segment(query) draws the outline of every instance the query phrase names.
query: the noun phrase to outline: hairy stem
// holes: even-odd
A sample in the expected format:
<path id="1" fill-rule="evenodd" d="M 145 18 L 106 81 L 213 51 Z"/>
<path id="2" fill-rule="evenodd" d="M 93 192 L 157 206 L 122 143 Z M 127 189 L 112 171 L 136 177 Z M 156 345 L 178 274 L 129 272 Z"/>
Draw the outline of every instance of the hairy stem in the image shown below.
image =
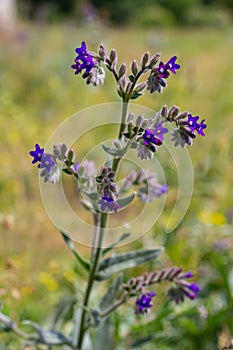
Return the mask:
<path id="1" fill-rule="evenodd" d="M 98 272 L 98 268 L 101 256 L 102 256 L 102 249 L 103 251 L 102 245 L 104 237 L 105 229 L 106 227 L 108 214 L 106 213 L 101 213 L 100 222 L 100 226 L 98 243 L 90 272 L 87 286 L 84 298 L 83 306 L 88 307 L 90 297 L 95 278 L 96 273 Z M 77 349 L 81 350 L 85 333 L 86 310 L 83 310 L 80 324 L 79 339 L 75 341 L 75 347 L 77 343 Z"/>

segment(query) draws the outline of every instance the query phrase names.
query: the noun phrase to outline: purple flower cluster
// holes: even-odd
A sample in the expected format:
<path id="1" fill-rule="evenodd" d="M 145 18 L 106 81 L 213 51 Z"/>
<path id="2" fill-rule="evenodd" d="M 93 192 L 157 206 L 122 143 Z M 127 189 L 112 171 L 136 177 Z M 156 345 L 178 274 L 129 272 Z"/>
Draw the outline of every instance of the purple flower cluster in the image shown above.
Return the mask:
<path id="1" fill-rule="evenodd" d="M 194 116 L 194 118 L 190 112 L 188 115 L 188 119 L 180 119 L 176 120 L 176 125 L 177 123 L 178 128 L 174 130 L 173 131 L 171 135 L 171 140 L 174 141 L 174 145 L 176 146 L 181 145 L 179 146 L 183 147 L 187 144 L 192 146 L 192 140 L 197 137 L 196 136 L 195 132 L 200 135 L 204 137 L 205 135 L 204 130 L 208 127 L 205 123 L 205 119 L 201 120 L 200 124 L 199 122 L 198 124 L 199 116 Z"/>
<path id="2" fill-rule="evenodd" d="M 95 63 L 91 55 L 87 50 L 86 43 L 83 41 L 80 48 L 76 48 L 76 53 L 78 54 L 74 61 L 76 63 L 71 66 L 72 69 L 75 69 L 75 74 L 78 74 L 82 72 L 82 70 L 85 70 L 83 77 L 87 77 L 88 75 L 95 66 Z"/>
<path id="3" fill-rule="evenodd" d="M 50 172 L 52 167 L 55 165 L 55 161 L 52 158 L 50 154 L 46 153 L 44 153 L 44 148 L 39 148 L 41 147 L 37 144 L 35 144 L 35 149 L 34 151 L 30 151 L 29 153 L 34 159 L 32 160 L 32 164 L 39 162 L 38 167 L 41 169 L 43 169 L 43 167 L 48 174 Z"/>
<path id="4" fill-rule="evenodd" d="M 187 297 L 191 300 L 193 300 L 197 297 L 200 290 L 200 288 L 198 284 L 193 283 L 186 280 L 188 277 L 188 279 L 193 277 L 193 275 L 191 271 L 189 271 L 189 272 L 181 274 L 177 280 L 175 281 L 176 283 L 176 287 L 173 287 L 168 290 L 168 298 L 171 300 L 175 301 L 177 303 L 185 301 L 185 297 Z"/>
<path id="5" fill-rule="evenodd" d="M 177 58 L 177 56 L 174 56 L 165 64 L 161 61 L 158 68 L 156 68 L 156 70 L 159 74 L 160 78 L 164 78 L 166 79 L 168 78 L 170 74 L 169 71 L 173 73 L 174 74 L 176 74 L 176 70 L 179 69 L 180 69 L 180 65 L 175 62 Z"/>
<path id="6" fill-rule="evenodd" d="M 136 300 L 135 305 L 135 314 L 143 314 L 148 313 L 150 308 L 153 306 L 152 299 L 156 294 L 157 293 L 151 292 L 146 292 L 142 294 L 141 294 L 139 298 Z"/>
<path id="7" fill-rule="evenodd" d="M 203 119 L 199 124 L 198 122 L 199 116 L 197 116 L 193 117 L 192 114 L 188 114 L 188 119 L 187 124 L 186 124 L 190 131 L 194 134 L 195 130 L 199 135 L 204 136 L 205 136 L 204 129 L 208 126 L 204 123 L 205 121 L 205 119 Z"/>
<path id="8" fill-rule="evenodd" d="M 116 201 L 111 198 L 107 196 L 102 196 L 98 203 L 100 206 L 100 210 L 104 212 L 107 208 L 108 209 L 111 211 L 116 213 L 121 206 Z"/>
<path id="9" fill-rule="evenodd" d="M 163 137 L 164 134 L 168 132 L 168 129 L 163 127 L 162 124 L 163 123 L 159 123 L 153 130 L 147 129 L 146 128 L 142 136 L 143 141 L 144 145 L 150 148 L 152 152 L 155 152 L 156 150 L 156 146 L 158 146 L 162 145 Z"/>
<path id="10" fill-rule="evenodd" d="M 157 92 L 161 93 L 163 90 L 163 88 L 167 86 L 166 79 L 170 76 L 170 72 L 171 72 L 176 75 L 176 69 L 180 69 L 180 65 L 176 63 L 177 56 L 172 56 L 174 57 L 170 58 L 168 62 L 164 64 L 162 61 L 159 64 L 159 66 L 152 69 L 150 74 L 147 80 L 147 89 L 152 93 Z"/>

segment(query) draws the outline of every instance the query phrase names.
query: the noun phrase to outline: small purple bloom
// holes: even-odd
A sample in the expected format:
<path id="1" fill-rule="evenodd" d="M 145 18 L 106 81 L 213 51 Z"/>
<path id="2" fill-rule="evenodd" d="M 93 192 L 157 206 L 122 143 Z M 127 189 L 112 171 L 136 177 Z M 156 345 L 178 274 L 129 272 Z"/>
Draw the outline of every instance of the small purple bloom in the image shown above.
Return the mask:
<path id="1" fill-rule="evenodd" d="M 204 136 L 205 136 L 204 132 L 203 130 L 208 126 L 204 123 L 205 119 L 203 119 L 199 124 L 198 122 L 199 116 L 197 116 L 193 117 L 192 114 L 188 114 L 187 126 L 188 126 L 190 131 L 193 133 L 196 131 L 197 131 L 199 135 Z"/>
<path id="2" fill-rule="evenodd" d="M 160 141 L 163 141 L 164 137 L 163 138 L 164 134 L 166 134 L 168 131 L 168 129 L 163 127 L 162 124 L 163 123 L 159 123 L 155 128 L 153 132 Z"/>
<path id="3" fill-rule="evenodd" d="M 46 153 L 42 156 L 41 163 L 39 167 L 42 169 L 44 168 L 47 174 L 48 173 L 50 172 L 52 167 L 55 165 L 55 161 L 52 159 L 50 154 Z"/>
<path id="4" fill-rule="evenodd" d="M 106 211 L 104 210 L 109 209 L 110 211 L 114 211 L 116 213 L 121 206 L 115 201 L 111 198 L 107 196 L 102 196 L 98 203 L 100 206 L 100 210 L 102 211 Z"/>
<path id="5" fill-rule="evenodd" d="M 188 287 L 190 290 L 196 294 L 200 291 L 200 287 L 196 284 L 192 283 L 194 284 L 190 284 Z"/>
<path id="6" fill-rule="evenodd" d="M 168 191 L 169 186 L 167 185 L 162 185 L 156 188 L 156 196 L 158 197 L 162 196 L 162 195 L 167 193 Z"/>
<path id="7" fill-rule="evenodd" d="M 148 129 L 145 129 L 145 131 L 143 135 L 142 134 L 143 141 L 146 146 L 151 146 L 149 145 L 154 144 L 158 146 L 162 144 L 162 141 L 158 138 L 155 137 L 155 132 Z"/>
<path id="8" fill-rule="evenodd" d="M 88 51 L 87 52 L 86 43 L 84 42 L 82 42 L 81 47 L 75 50 L 78 55 L 74 61 L 76 63 L 71 66 L 72 69 L 75 69 L 75 74 L 79 74 L 82 70 L 86 70 L 84 74 L 87 75 L 89 74 L 93 67 L 95 67 L 95 63 L 92 57 Z"/>
<path id="9" fill-rule="evenodd" d="M 151 308 L 153 304 L 152 303 L 152 298 L 157 294 L 153 292 L 147 292 L 146 294 L 142 294 L 139 299 L 136 300 L 135 307 L 135 313 L 138 314 L 142 314 L 146 312 Z"/>
<path id="10" fill-rule="evenodd" d="M 76 48 L 75 51 L 76 53 L 82 57 L 83 56 L 89 55 L 88 54 L 86 46 L 86 43 L 84 41 L 81 43 L 81 47 L 80 48 Z"/>
<path id="11" fill-rule="evenodd" d="M 41 162 L 42 157 L 44 153 L 44 148 L 39 148 L 41 147 L 37 144 L 35 144 L 35 151 L 30 151 L 29 154 L 33 157 L 35 158 L 32 160 L 32 164 L 34 164 L 38 162 Z"/>
<path id="12" fill-rule="evenodd" d="M 167 71 L 169 70 L 174 74 L 176 74 L 176 70 L 180 68 L 180 65 L 176 63 L 175 62 L 177 58 L 177 56 L 173 56 L 165 65 L 163 62 L 160 62 L 159 67 L 157 69 L 158 74 L 159 72 L 160 78 L 165 78 L 165 79 L 169 77 L 170 73 Z"/>
<path id="13" fill-rule="evenodd" d="M 192 278 L 193 277 L 193 273 L 190 271 L 186 272 L 183 276 L 183 278 Z"/>
<path id="14" fill-rule="evenodd" d="M 71 167 L 75 173 L 78 173 L 78 169 L 79 169 L 81 164 L 79 163 L 75 163 L 75 164 L 71 166 Z"/>

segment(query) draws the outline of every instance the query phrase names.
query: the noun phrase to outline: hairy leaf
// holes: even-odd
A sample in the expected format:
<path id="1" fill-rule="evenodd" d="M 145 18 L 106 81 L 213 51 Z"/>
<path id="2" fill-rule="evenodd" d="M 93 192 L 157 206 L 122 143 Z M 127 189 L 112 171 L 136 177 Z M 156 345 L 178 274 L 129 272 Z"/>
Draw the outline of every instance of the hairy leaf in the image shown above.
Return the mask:
<path id="1" fill-rule="evenodd" d="M 100 310 L 104 310 L 103 311 L 113 304 L 114 301 L 117 297 L 120 285 L 121 285 L 123 280 L 123 276 L 121 275 L 119 275 L 112 283 L 110 286 L 110 287 L 100 302 L 99 306 Z"/>
<path id="2" fill-rule="evenodd" d="M 129 237 L 130 235 L 130 233 L 125 233 L 121 235 L 118 240 L 114 242 L 106 248 L 103 251 L 103 255 L 107 253 L 113 249 L 115 247 L 122 241 Z"/>
<path id="3" fill-rule="evenodd" d="M 63 238 L 65 242 L 71 250 L 76 258 L 79 262 L 84 268 L 85 270 L 89 271 L 90 267 L 90 266 L 89 262 L 82 257 L 77 251 L 73 243 L 73 242 L 67 233 L 66 233 L 62 230 L 59 232 L 61 233 Z"/>
<path id="4" fill-rule="evenodd" d="M 139 250 L 120 254 L 114 256 L 103 260 L 100 264 L 99 268 L 99 272 L 96 277 L 97 280 L 104 280 L 110 277 L 115 273 L 126 269 L 131 268 L 148 261 L 156 259 L 163 250 L 163 249 L 164 248 L 160 247 L 159 248 L 143 250 Z"/>

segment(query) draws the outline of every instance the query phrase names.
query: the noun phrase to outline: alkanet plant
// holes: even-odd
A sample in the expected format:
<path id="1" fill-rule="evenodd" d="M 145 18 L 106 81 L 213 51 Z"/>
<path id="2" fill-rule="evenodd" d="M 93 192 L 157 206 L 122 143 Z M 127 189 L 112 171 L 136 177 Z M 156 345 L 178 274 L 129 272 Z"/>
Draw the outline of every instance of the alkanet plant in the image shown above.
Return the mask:
<path id="1" fill-rule="evenodd" d="M 132 308 L 132 312 L 143 315 L 150 311 L 154 313 L 152 299 L 156 302 L 157 283 L 170 282 L 171 286 L 167 292 L 167 299 L 176 303 L 184 302 L 187 298 L 191 300 L 196 298 L 200 289 L 199 285 L 189 281 L 193 276 L 192 272 L 182 272 L 182 268 L 172 267 L 165 267 L 160 270 L 146 271 L 142 274 L 125 281 L 122 272 L 145 262 L 155 260 L 162 252 L 161 248 L 129 251 L 122 253 L 114 252 L 117 244 L 127 238 L 128 234 L 119 237 L 118 241 L 106 248 L 102 247 L 110 215 L 124 209 L 137 198 L 144 202 L 150 202 L 167 193 L 169 185 L 159 183 L 157 174 L 146 171 L 131 171 L 120 187 L 117 182 L 117 173 L 121 162 L 129 150 L 135 150 L 139 158 L 146 161 L 152 159 L 163 144 L 165 137 L 169 132 L 168 124 L 174 126 L 170 136 L 175 146 L 191 145 L 197 135 L 205 136 L 204 131 L 207 126 L 204 119 L 200 121 L 198 116 L 194 116 L 188 111 L 182 113 L 177 105 L 169 108 L 165 105 L 151 118 L 147 118 L 143 115 L 134 115 L 128 111 L 131 100 L 137 99 L 148 90 L 151 94 L 160 93 L 167 87 L 167 80 L 180 69 L 176 56 L 171 57 L 166 64 L 159 60 L 161 55 L 157 53 L 150 57 L 148 52 L 144 53 L 139 64 L 133 59 L 128 73 L 126 63 L 117 66 L 117 52 L 113 49 L 108 53 L 105 47 L 101 44 L 96 52 L 89 51 L 85 42 L 82 42 L 80 47 L 75 50 L 77 55 L 72 66 L 76 75 L 80 75 L 87 83 L 97 87 L 104 84 L 106 71 L 110 72 L 115 80 L 117 92 L 122 102 L 122 110 L 118 135 L 112 143 L 112 147 L 103 144 L 103 151 L 107 153 L 106 162 L 97 170 L 92 160 L 86 160 L 82 162 L 77 159 L 73 150 L 69 150 L 65 144 L 54 144 L 52 153 L 46 152 L 39 144 L 35 143 L 35 149 L 29 152 L 33 158 L 32 163 L 37 164 L 40 174 L 44 181 L 55 185 L 60 181 L 62 172 L 73 177 L 77 182 L 78 191 L 84 194 L 83 205 L 93 216 L 94 239 L 95 243 L 91 250 L 89 259 L 82 257 L 78 252 L 70 236 L 65 232 L 61 230 L 61 234 L 77 260 L 87 273 L 87 280 L 82 302 L 80 302 L 80 295 L 72 313 L 70 331 L 66 334 L 63 330 L 53 329 L 45 330 L 31 320 L 27 322 L 34 330 L 33 334 L 21 331 L 6 315 L 0 313 L 0 323 L 5 330 L 11 330 L 24 339 L 26 344 L 44 344 L 50 347 L 59 346 L 63 349 L 74 349 L 79 350 L 92 349 L 98 336 L 98 332 L 93 336 L 91 329 L 99 326 L 113 312 L 124 304 Z M 107 293 L 99 298 L 99 304 L 93 306 L 94 285 L 110 278 L 114 279 Z M 137 192 L 125 197 L 127 190 L 132 184 Z M 104 337 L 97 342 L 102 341 L 103 349 L 107 350 L 114 349 L 106 346 Z"/>

